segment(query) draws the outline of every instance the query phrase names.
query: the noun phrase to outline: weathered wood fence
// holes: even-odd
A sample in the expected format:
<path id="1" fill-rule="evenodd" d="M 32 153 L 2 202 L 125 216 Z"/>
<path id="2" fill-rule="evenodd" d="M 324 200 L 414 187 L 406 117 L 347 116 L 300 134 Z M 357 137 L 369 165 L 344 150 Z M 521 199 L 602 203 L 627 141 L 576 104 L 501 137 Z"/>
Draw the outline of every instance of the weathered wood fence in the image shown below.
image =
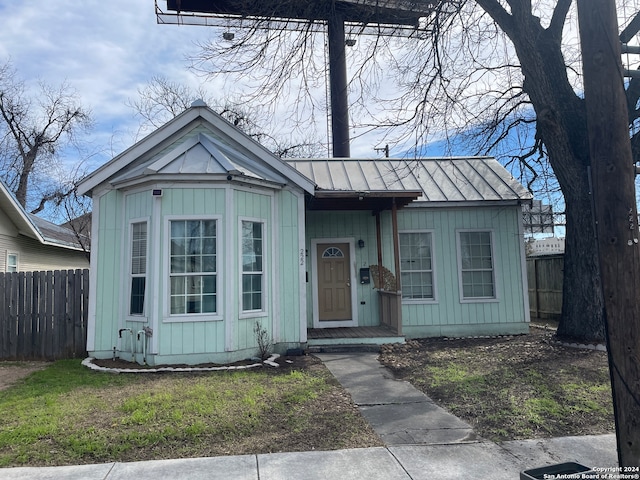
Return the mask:
<path id="1" fill-rule="evenodd" d="M 86 357 L 86 333 L 89 286 L 89 270 L 73 270 L 0 273 L 0 359 L 33 359 L 52 360 L 64 358 Z"/>
<path id="2" fill-rule="evenodd" d="M 528 286 L 530 313 L 532 318 L 551 319 L 556 320 L 560 318 L 562 309 L 562 293 L 564 260 L 562 255 L 547 255 L 538 257 L 527 257 L 527 268 Z"/>

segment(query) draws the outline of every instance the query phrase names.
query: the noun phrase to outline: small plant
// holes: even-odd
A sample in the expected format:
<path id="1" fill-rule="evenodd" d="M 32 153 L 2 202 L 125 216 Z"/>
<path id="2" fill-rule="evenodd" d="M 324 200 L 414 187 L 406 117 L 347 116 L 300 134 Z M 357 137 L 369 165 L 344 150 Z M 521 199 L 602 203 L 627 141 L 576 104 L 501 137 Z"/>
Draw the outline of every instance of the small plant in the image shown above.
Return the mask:
<path id="1" fill-rule="evenodd" d="M 273 345 L 271 340 L 267 331 L 261 324 L 258 320 L 254 327 L 254 334 L 255 334 L 258 346 L 258 355 L 262 361 L 266 360 L 270 355 Z"/>

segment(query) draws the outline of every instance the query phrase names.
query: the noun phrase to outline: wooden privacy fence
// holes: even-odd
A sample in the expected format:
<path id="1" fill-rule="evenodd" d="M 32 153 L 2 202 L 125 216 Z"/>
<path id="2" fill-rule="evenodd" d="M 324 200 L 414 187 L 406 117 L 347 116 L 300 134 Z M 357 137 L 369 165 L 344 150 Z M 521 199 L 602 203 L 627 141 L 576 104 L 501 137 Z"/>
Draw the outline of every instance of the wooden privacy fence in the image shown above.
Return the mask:
<path id="1" fill-rule="evenodd" d="M 36 359 L 51 360 L 86 356 L 86 333 L 89 286 L 89 269 L 73 270 L 0 273 L 0 359 Z"/>
<path id="2" fill-rule="evenodd" d="M 551 319 L 555 320 L 560 318 L 562 309 L 562 293 L 564 260 L 563 255 L 547 255 L 538 257 L 527 257 L 527 268 L 528 286 L 530 313 L 532 318 Z"/>

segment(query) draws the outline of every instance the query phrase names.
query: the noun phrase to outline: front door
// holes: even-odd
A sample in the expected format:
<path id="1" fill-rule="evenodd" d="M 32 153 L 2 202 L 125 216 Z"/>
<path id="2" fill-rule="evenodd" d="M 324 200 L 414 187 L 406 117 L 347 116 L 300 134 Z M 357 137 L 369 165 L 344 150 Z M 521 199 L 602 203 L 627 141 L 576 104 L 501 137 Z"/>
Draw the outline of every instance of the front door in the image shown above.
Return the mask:
<path id="1" fill-rule="evenodd" d="M 351 279 L 350 270 L 350 245 L 346 243 L 329 243 L 325 244 L 317 244 L 317 279 L 318 319 L 326 326 L 343 326 L 332 324 L 333 321 L 341 324 L 346 321 L 352 321 Z"/>

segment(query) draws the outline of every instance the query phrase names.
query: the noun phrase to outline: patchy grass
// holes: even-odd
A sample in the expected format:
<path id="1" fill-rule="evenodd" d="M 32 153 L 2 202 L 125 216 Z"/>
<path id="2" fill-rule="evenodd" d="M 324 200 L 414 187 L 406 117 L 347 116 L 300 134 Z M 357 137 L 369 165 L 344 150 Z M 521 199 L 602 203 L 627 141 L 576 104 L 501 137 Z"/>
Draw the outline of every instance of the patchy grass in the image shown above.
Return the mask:
<path id="1" fill-rule="evenodd" d="M 155 374 L 117 375 L 94 372 L 82 367 L 78 361 L 61 361 L 33 374 L 24 381 L 0 393 L 0 466 L 37 465 L 58 465 L 271 452 L 278 451 L 324 450 L 381 445 L 380 440 L 359 414 L 349 397 L 319 361 L 312 357 L 295 357 L 293 368 L 214 372 L 203 374 Z"/>
<path id="2" fill-rule="evenodd" d="M 461 339 L 457 340 L 429 339 L 414 341 L 404 346 L 385 346 L 381 355 L 381 361 L 393 370 L 398 377 L 408 380 L 449 411 L 471 423 L 478 434 L 495 441 L 573 435 L 611 433 L 615 431 L 606 352 L 575 349 L 556 345 L 551 342 L 552 332 L 533 329 L 529 335 L 491 339 Z"/>

